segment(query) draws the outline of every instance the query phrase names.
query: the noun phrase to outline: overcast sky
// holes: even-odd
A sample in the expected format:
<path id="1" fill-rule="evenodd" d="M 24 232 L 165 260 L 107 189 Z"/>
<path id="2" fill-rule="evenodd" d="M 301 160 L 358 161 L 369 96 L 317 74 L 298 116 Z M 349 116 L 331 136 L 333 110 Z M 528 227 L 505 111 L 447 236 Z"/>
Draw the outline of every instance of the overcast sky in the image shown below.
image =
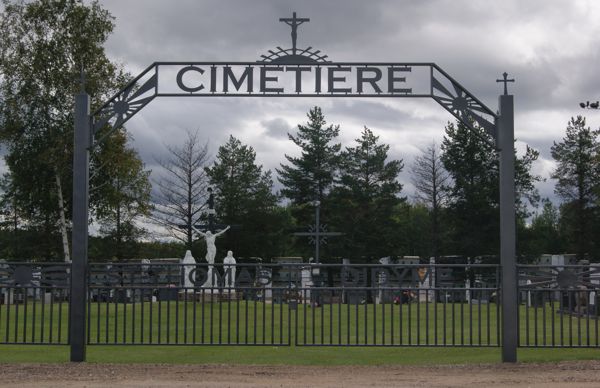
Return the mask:
<path id="1" fill-rule="evenodd" d="M 520 150 L 527 143 L 542 154 L 534 170 L 548 180 L 538 186 L 542 195 L 553 198 L 553 182 L 549 176 L 554 167 L 550 154 L 550 145 L 563 137 L 567 123 L 572 116 L 584 114 L 593 128 L 600 126 L 600 112 L 580 110 L 578 102 L 600 98 L 599 58 L 600 54 L 600 1 L 517 1 L 432 0 L 412 1 L 316 0 L 291 1 L 287 0 L 176 0 L 100 0 L 101 4 L 116 17 L 116 29 L 107 44 L 107 54 L 135 75 L 155 61 L 254 61 L 275 46 L 290 47 L 290 28 L 277 19 L 291 16 L 293 11 L 312 20 L 299 27 L 298 47 L 311 46 L 327 54 L 331 61 L 435 62 L 494 111 L 503 86 L 494 82 L 505 71 L 517 81 L 508 88 L 515 97 L 515 134 Z M 287 154 L 296 154 L 298 150 L 287 138 L 287 132 L 294 132 L 297 124 L 306 122 L 306 112 L 314 105 L 321 106 L 328 122 L 341 125 L 340 140 L 344 146 L 350 146 L 365 124 L 391 146 L 390 157 L 404 160 L 406 166 L 399 179 L 405 184 L 405 195 L 412 195 L 409 172 L 413 157 L 433 141 L 441 142 L 445 126 L 452 116 L 432 100 L 419 99 L 269 98 L 248 99 L 238 98 L 156 99 L 126 125 L 134 140 L 134 144 L 149 168 L 158 171 L 155 161 L 165 150 L 164 144 L 175 144 L 182 141 L 186 129 L 199 130 L 214 153 L 230 134 L 253 147 L 265 168 L 274 170 Z"/>

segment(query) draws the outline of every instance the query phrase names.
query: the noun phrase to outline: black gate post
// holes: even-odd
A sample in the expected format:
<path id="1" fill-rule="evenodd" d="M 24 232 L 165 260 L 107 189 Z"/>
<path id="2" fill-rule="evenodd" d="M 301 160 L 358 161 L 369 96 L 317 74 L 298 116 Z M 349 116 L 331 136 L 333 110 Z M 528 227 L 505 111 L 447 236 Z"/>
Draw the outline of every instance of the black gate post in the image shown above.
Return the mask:
<path id="1" fill-rule="evenodd" d="M 72 253 L 70 299 L 69 324 L 70 357 L 71 362 L 81 362 L 86 360 L 86 310 L 87 280 L 86 271 L 88 259 L 88 219 L 89 165 L 89 153 L 91 129 L 90 112 L 90 100 L 88 95 L 83 89 L 75 98 L 74 133 L 73 178 Z"/>
<path id="2" fill-rule="evenodd" d="M 498 145 L 500 149 L 500 253 L 502 273 L 502 362 L 517 362 L 518 322 L 517 278 L 516 267 L 516 231 L 515 208 L 515 179 L 514 128 L 514 109 L 513 96 L 506 94 L 506 86 L 504 95 L 499 96 L 499 107 L 500 113 L 497 125 L 498 137 Z"/>

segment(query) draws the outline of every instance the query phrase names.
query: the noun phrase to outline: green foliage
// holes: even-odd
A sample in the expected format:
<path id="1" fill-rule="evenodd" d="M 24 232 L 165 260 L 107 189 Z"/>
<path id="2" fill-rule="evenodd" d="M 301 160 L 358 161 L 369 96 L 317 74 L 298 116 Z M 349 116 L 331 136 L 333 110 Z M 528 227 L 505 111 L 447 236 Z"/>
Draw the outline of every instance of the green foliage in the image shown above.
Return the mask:
<path id="1" fill-rule="evenodd" d="M 138 261 L 142 259 L 171 258 L 183 258 L 186 249 L 183 243 L 175 241 L 166 242 L 162 241 L 153 241 L 125 240 L 122 245 L 122 251 L 126 260 Z M 89 242 L 89 252 L 88 254 L 90 262 L 99 262 L 116 261 L 116 256 L 112 255 L 115 249 L 114 244 L 114 240 L 109 236 L 91 236 Z M 197 255 L 194 257 L 201 257 Z"/>
<path id="2" fill-rule="evenodd" d="M 427 207 L 419 203 L 412 204 L 405 202 L 395 207 L 393 211 L 393 216 L 398 226 L 396 230 L 396 238 L 399 244 L 399 248 L 395 253 L 399 256 L 418 256 L 422 258 L 427 259 L 433 255 L 434 247 L 433 242 L 430 236 L 432 220 L 432 213 Z"/>
<path id="3" fill-rule="evenodd" d="M 555 254 L 566 253 L 564 240 L 560 228 L 560 215 L 558 210 L 549 199 L 544 199 L 541 213 L 533 217 L 529 230 L 531 234 L 530 237 L 530 247 L 532 256 L 537 257 L 542 254 Z"/>
<path id="4" fill-rule="evenodd" d="M 568 124 L 565 137 L 558 143 L 554 142 L 551 151 L 552 156 L 557 163 L 557 167 L 551 177 L 557 180 L 555 192 L 564 202 L 561 206 L 561 222 L 569 242 L 567 247 L 577 254 L 578 259 L 583 259 L 587 253 L 600 260 L 600 244 L 596 243 L 600 222 L 600 130 L 591 130 L 587 125 L 584 117 L 580 116 L 576 118 L 572 118 Z"/>
<path id="5" fill-rule="evenodd" d="M 242 226 L 229 230 L 221 239 L 225 242 L 220 245 L 232 250 L 236 256 L 257 256 L 268 258 L 284 254 L 285 241 L 288 237 L 286 233 L 291 221 L 287 212 L 277 208 L 277 198 L 273 193 L 273 183 L 270 171 L 263 171 L 263 167 L 256 164 L 256 153 L 252 147 L 242 144 L 236 137 L 230 136 L 227 142 L 219 148 L 216 159 L 211 167 L 206 168 L 206 172 L 215 191 L 217 199 L 215 205 L 218 217 L 221 223 Z"/>
<path id="6" fill-rule="evenodd" d="M 295 157 L 285 155 L 288 165 L 281 165 L 281 170 L 277 170 L 280 181 L 284 187 L 281 192 L 283 196 L 289 198 L 294 205 L 301 205 L 316 200 L 323 201 L 332 187 L 339 162 L 339 153 L 342 146 L 338 143 L 334 143 L 339 133 L 339 126 L 330 125 L 326 126 L 325 118 L 320 108 L 315 106 L 307 113 L 308 121 L 305 125 L 298 125 L 298 131 L 296 135 L 288 134 L 289 139 L 301 149 L 301 157 Z"/>
<path id="7" fill-rule="evenodd" d="M 307 113 L 308 121 L 303 125 L 299 124 L 296 136 L 288 133 L 289 139 L 301 149 L 300 157 L 285 155 L 288 165 L 281 164 L 281 169 L 276 169 L 283 187 L 280 193 L 291 201 L 290 211 L 296 223 L 302 230 L 315 223 L 314 212 L 314 201 L 320 201 L 321 216 L 325 224 L 331 219 L 329 196 L 337 173 L 339 168 L 341 144 L 335 142 L 339 133 L 339 125 L 328 125 L 320 107 L 315 106 Z M 296 247 L 293 254 L 304 256 L 313 255 L 313 247 L 307 244 L 304 238 L 295 239 Z"/>
<path id="8" fill-rule="evenodd" d="M 446 127 L 446 134 L 442 143 L 442 160 L 453 181 L 449 194 L 451 216 L 453 229 L 453 243 L 448 247 L 450 251 L 468 256 L 475 256 L 485 254 L 491 254 L 498 251 L 498 174 L 498 165 L 495 152 L 488 142 L 489 136 L 482 130 L 476 133 L 461 123 L 449 123 Z"/>
<path id="9" fill-rule="evenodd" d="M 0 230 L 0 258 L 11 261 L 58 261 L 62 260 L 62 253 L 60 243 L 60 235 L 53 229 L 49 230 L 42 227 L 30 227 L 26 228 L 20 227 L 16 228 L 10 227 L 5 227 Z"/>
<path id="10" fill-rule="evenodd" d="M 471 257 L 496 253 L 499 249 L 499 165 L 496 153 L 492 146 L 494 140 L 483 129 L 473 130 L 460 123 L 449 123 L 446 128 L 446 133 L 442 145 L 442 161 L 453 182 L 449 192 L 449 208 L 452 232 L 452 242 L 446 249 Z M 515 175 L 517 218 L 520 223 L 527 215 L 526 204 L 536 205 L 539 197 L 534 183 L 541 179 L 531 173 L 531 166 L 538 156 L 538 152 L 527 146 L 525 156 L 515 159 Z M 522 251 L 523 241 L 518 241 L 517 252 Z"/>
<path id="11" fill-rule="evenodd" d="M 393 209 L 405 199 L 399 197 L 403 186 L 396 180 L 403 167 L 402 160 L 388 160 L 389 145 L 379 143 L 379 138 L 366 126 L 356 141 L 356 147 L 347 147 L 341 156 L 339 181 L 331 195 L 330 204 L 332 216 L 332 223 L 337 231 L 343 232 L 345 235 L 330 242 L 340 256 L 351 258 L 377 258 L 393 254 L 398 248 L 396 235 L 397 225 L 393 216 Z"/>
<path id="12" fill-rule="evenodd" d="M 46 239 L 61 234 L 67 248 L 67 224 L 61 220 L 70 218 L 72 142 L 73 134 L 73 95 L 80 90 L 80 72 L 85 70 L 86 78 L 85 89 L 92 97 L 92 109 L 99 106 L 127 78 L 118 67 L 109 61 L 105 54 L 103 46 L 114 26 L 112 16 L 96 2 L 86 5 L 79 1 L 59 1 L 41 0 L 26 2 L 4 0 L 4 10 L 0 15 L 0 74 L 0 93 L 2 97 L 0 138 L 7 150 L 6 161 L 12 183 L 11 200 L 18 210 L 19 216 L 29 228 L 46 230 Z M 55 255 L 49 250 L 44 255 L 49 258 Z"/>
<path id="13" fill-rule="evenodd" d="M 144 230 L 138 227 L 136 223 L 141 217 L 149 216 L 150 211 L 150 197 L 151 187 L 149 179 L 150 171 L 144 169 L 144 164 L 135 150 L 127 146 L 128 138 L 125 131 L 121 129 L 112 134 L 111 141 L 103 143 L 97 150 L 99 154 L 92 167 L 93 174 L 91 179 L 98 182 L 91 194 L 97 204 L 95 214 L 99 218 L 101 227 L 100 232 L 113 242 L 111 251 L 106 252 L 107 257 L 114 257 L 118 260 L 134 257 L 131 249 L 123 249 L 127 246 L 135 245 L 135 241 L 144 234 Z M 97 165 L 100 160 L 105 161 L 102 165 Z"/>

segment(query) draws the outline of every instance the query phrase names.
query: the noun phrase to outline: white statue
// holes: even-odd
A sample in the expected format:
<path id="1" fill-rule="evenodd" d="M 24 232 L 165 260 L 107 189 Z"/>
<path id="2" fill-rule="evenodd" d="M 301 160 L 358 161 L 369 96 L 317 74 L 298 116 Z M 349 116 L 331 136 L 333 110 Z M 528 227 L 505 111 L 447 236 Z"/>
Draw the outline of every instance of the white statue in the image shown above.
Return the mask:
<path id="1" fill-rule="evenodd" d="M 215 287 L 215 278 L 212 265 L 215 261 L 216 251 L 216 247 L 215 242 L 216 238 L 226 232 L 230 227 L 229 225 L 224 229 L 217 233 L 213 234 L 210 230 L 205 233 L 199 230 L 192 226 L 193 230 L 203 237 L 206 241 L 207 251 L 205 258 L 209 265 L 208 268 L 207 278 L 206 282 L 201 286 L 204 288 L 211 288 Z"/>
<path id="2" fill-rule="evenodd" d="M 235 287 L 236 271 L 236 261 L 231 250 L 229 250 L 226 256 L 223 261 L 224 265 L 225 277 L 225 282 L 226 292 L 230 292 L 232 290 L 228 288 Z"/>
<path id="3" fill-rule="evenodd" d="M 226 232 L 230 227 L 229 225 L 224 229 L 217 233 L 213 234 L 210 230 L 205 233 L 199 230 L 192 226 L 195 232 L 202 236 L 206 240 L 207 250 L 206 257 L 206 261 L 210 264 L 214 264 L 214 260 L 216 255 L 216 250 L 215 239 L 219 236 Z"/>
<path id="4" fill-rule="evenodd" d="M 190 250 L 187 250 L 184 257 L 181 262 L 181 264 L 184 264 L 183 269 L 183 287 L 190 288 L 194 286 L 193 282 L 190 279 L 190 274 L 196 265 L 196 261 L 192 255 Z"/>

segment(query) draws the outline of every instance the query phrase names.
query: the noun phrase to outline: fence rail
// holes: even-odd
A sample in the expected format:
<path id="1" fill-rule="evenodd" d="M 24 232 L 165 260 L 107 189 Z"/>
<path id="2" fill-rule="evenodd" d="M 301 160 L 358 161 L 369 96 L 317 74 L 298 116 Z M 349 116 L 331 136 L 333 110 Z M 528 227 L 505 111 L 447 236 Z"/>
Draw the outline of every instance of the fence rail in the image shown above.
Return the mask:
<path id="1" fill-rule="evenodd" d="M 195 264 L 90 264 L 88 306 L 88 344 L 244 345 L 313 346 L 499 346 L 498 266 L 453 264 L 445 265 L 405 264 L 401 265 L 301 264 Z"/>
<path id="2" fill-rule="evenodd" d="M 0 263 L 0 344 L 33 344 L 64 345 L 68 344 L 69 311 L 68 307 L 70 283 L 70 268 L 69 264 L 45 263 Z"/>
<path id="3" fill-rule="evenodd" d="M 501 344 L 500 266 L 491 264 L 250 264 L 109 263 L 93 263 L 88 266 L 87 311 L 87 344 L 92 345 L 150 345 L 329 346 L 416 346 L 495 347 Z M 600 347 L 599 302 L 600 265 L 518 265 L 519 347 Z M 70 265 L 51 263 L 0 263 L 0 344 L 69 344 L 69 320 Z"/>
<path id="4" fill-rule="evenodd" d="M 598 306 L 600 302 L 598 298 L 598 293 L 600 286 L 600 265 L 518 265 L 519 279 L 519 347 L 600 347 L 599 312 Z"/>

